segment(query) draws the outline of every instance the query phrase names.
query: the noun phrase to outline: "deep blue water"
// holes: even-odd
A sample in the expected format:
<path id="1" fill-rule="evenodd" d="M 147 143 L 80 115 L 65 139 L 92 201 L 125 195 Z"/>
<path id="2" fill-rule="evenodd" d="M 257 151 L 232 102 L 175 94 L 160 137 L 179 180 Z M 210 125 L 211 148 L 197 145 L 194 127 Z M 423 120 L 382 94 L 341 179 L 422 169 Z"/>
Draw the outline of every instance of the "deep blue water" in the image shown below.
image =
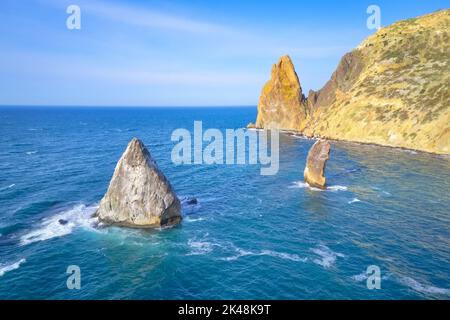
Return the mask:
<path id="1" fill-rule="evenodd" d="M 225 166 L 185 165 L 176 166 L 171 163 L 171 132 L 177 128 L 192 129 L 194 120 L 202 120 L 204 128 L 240 128 L 255 119 L 257 108 L 86 109 L 66 108 L 1 108 L 0 116 L 0 299 L 180 299 L 450 299 L 450 158 L 388 148 L 333 142 L 327 172 L 330 189 L 323 191 L 312 190 L 301 183 L 307 152 L 314 141 L 283 135 L 280 140 L 280 172 L 274 176 L 261 176 L 258 165 Z M 180 197 L 196 196 L 200 204 L 192 208 L 184 207 L 184 221 L 176 228 L 148 231 L 115 228 L 94 228 L 90 215 L 105 192 L 117 161 L 131 138 L 136 136 L 143 140 Z M 379 265 L 382 275 L 381 290 L 369 290 L 366 285 L 365 270 L 370 265 Z M 66 285 L 68 265 L 78 265 L 81 270 L 81 290 L 69 290 Z M 62 218 L 70 223 L 62 226 L 57 221 Z"/>

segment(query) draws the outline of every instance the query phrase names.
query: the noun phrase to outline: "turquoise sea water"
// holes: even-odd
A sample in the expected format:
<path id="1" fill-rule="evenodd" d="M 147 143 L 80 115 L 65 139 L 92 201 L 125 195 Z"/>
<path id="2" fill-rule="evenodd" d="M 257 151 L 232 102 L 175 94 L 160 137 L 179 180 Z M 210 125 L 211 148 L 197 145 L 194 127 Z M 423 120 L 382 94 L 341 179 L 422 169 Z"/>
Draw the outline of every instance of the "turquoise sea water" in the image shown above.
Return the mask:
<path id="1" fill-rule="evenodd" d="M 175 128 L 193 129 L 194 120 L 203 120 L 203 128 L 240 128 L 255 119 L 257 109 L 253 108 L 92 109 L 0 108 L 0 299 L 340 299 L 450 299 L 450 158 L 388 148 L 333 142 L 327 172 L 330 189 L 324 191 L 312 190 L 301 182 L 307 152 L 314 141 L 285 135 L 280 138 L 280 172 L 274 176 L 261 176 L 259 166 L 191 165 L 173 166 L 170 156 L 174 143 L 169 138 Z M 105 192 L 117 161 L 130 139 L 136 136 L 143 140 L 180 197 L 196 196 L 200 203 L 194 207 L 184 206 L 182 224 L 172 229 L 148 231 L 115 228 L 96 228 L 90 215 Z M 365 272 L 369 265 L 379 265 L 382 277 L 380 290 L 368 290 Z M 69 290 L 66 285 L 68 265 L 78 265 L 81 270 L 81 290 Z M 61 225 L 59 219 L 69 220 L 69 224 Z"/>

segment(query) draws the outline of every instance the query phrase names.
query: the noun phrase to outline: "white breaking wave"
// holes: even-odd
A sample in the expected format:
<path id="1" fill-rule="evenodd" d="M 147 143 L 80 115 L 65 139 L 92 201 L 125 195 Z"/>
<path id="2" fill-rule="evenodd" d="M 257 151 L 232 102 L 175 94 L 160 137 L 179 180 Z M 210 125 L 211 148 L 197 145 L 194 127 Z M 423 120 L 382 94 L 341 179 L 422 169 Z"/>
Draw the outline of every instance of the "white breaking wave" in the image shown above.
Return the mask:
<path id="1" fill-rule="evenodd" d="M 93 229 L 94 225 L 98 222 L 96 218 L 92 218 L 93 214 L 98 207 L 94 206 L 87 207 L 84 205 L 78 205 L 73 208 L 43 220 L 39 228 L 28 233 L 22 236 L 20 240 L 21 245 L 27 245 L 34 242 L 43 241 L 57 237 L 61 237 L 70 234 L 75 227 L 81 227 Z"/>
<path id="2" fill-rule="evenodd" d="M 367 272 L 363 272 L 360 274 L 352 276 L 352 279 L 358 282 L 361 282 L 367 279 L 368 277 L 366 273 Z"/>
<path id="3" fill-rule="evenodd" d="M 258 255 L 266 255 L 283 259 L 288 260 L 290 260 L 300 262 L 306 262 L 307 260 L 307 258 L 302 258 L 295 254 L 291 254 L 280 252 L 273 251 L 269 250 L 264 250 Z"/>
<path id="4" fill-rule="evenodd" d="M 36 151 L 29 151 L 25 153 L 28 155 L 36 154 L 38 152 Z"/>
<path id="5" fill-rule="evenodd" d="M 288 187 L 291 188 L 307 188 L 313 191 L 337 191 L 347 191 L 349 187 L 337 185 L 335 186 L 328 186 L 326 189 L 326 190 L 314 187 L 312 187 L 307 183 L 303 181 L 296 181 L 292 183 L 294 184 Z"/>
<path id="6" fill-rule="evenodd" d="M 0 187 L 0 191 L 6 190 L 14 187 L 15 185 L 16 184 L 11 184 L 11 185 L 1 188 Z"/>
<path id="7" fill-rule="evenodd" d="M 256 252 L 248 251 L 238 248 L 236 248 L 237 254 L 233 256 L 222 258 L 221 259 L 221 260 L 230 261 L 236 260 L 240 258 L 240 257 L 249 256 L 270 256 L 282 259 L 294 261 L 299 262 L 306 262 L 308 258 L 302 258 L 299 256 L 295 254 L 291 254 L 280 252 L 269 250 L 263 250 L 260 252 Z"/>
<path id="8" fill-rule="evenodd" d="M 364 271 L 360 274 L 352 276 L 353 277 L 351 278 L 357 282 L 361 282 L 368 279 L 368 275 L 367 275 L 366 271 Z M 390 274 L 386 274 L 388 275 L 382 275 L 381 278 L 382 280 L 386 280 L 390 278 Z"/>
<path id="9" fill-rule="evenodd" d="M 192 218 L 189 216 L 185 217 L 184 216 L 183 221 L 186 222 L 190 223 L 193 222 L 204 221 L 205 219 L 201 217 L 199 218 Z"/>
<path id="10" fill-rule="evenodd" d="M 189 238 L 188 243 L 189 247 L 192 249 L 191 252 L 186 255 L 203 255 L 211 252 L 212 251 L 215 244 L 205 241 L 197 241 L 190 239 Z"/>
<path id="11" fill-rule="evenodd" d="M 337 252 L 332 251 L 331 249 L 324 245 L 320 245 L 316 248 L 310 250 L 316 254 L 316 255 L 320 256 L 321 259 L 314 259 L 313 262 L 324 267 L 325 268 L 330 268 L 336 261 L 337 257 L 342 257 L 340 258 L 346 257 L 342 254 Z"/>
<path id="12" fill-rule="evenodd" d="M 422 293 L 441 294 L 446 295 L 450 295 L 450 289 L 436 287 L 434 286 L 430 286 L 424 285 L 413 279 L 409 277 L 402 277 L 400 280 L 401 283 L 409 287 L 414 290 Z"/>
<path id="13" fill-rule="evenodd" d="M 26 262 L 26 260 L 27 259 L 23 258 L 22 259 L 12 264 L 6 265 L 0 265 L 0 277 L 4 275 L 6 273 L 10 271 L 12 271 L 17 269 L 21 266 L 20 265 Z"/>
<path id="14" fill-rule="evenodd" d="M 348 189 L 348 187 L 344 186 L 337 185 L 335 186 L 331 186 L 327 187 L 327 190 L 336 191 L 347 191 Z"/>
<path id="15" fill-rule="evenodd" d="M 357 198 L 353 198 L 352 200 L 348 201 L 348 204 L 357 203 L 357 202 L 361 202 L 362 201 Z"/>

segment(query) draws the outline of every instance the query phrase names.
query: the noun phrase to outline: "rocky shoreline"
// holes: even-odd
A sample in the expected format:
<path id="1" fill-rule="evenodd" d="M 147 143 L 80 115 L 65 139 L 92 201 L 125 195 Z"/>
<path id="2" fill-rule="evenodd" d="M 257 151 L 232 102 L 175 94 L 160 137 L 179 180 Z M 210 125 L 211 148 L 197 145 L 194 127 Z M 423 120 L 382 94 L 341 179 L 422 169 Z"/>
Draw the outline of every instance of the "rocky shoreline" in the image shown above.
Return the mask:
<path id="1" fill-rule="evenodd" d="M 355 49 L 342 58 L 336 70 L 323 88 L 317 91 L 310 90 L 307 98 L 303 93 L 295 68 L 289 56 L 284 56 L 272 67 L 271 78 L 263 87 L 258 105 L 258 114 L 255 124 L 249 124 L 248 128 L 274 128 L 302 134 L 308 137 L 318 137 L 330 140 L 346 141 L 405 149 L 441 155 L 450 155 L 450 83 L 450 65 L 445 58 L 450 55 L 450 49 L 447 44 L 449 37 L 447 30 L 450 23 L 450 10 L 447 9 L 416 18 L 397 22 L 390 26 L 383 28 L 365 40 Z"/>

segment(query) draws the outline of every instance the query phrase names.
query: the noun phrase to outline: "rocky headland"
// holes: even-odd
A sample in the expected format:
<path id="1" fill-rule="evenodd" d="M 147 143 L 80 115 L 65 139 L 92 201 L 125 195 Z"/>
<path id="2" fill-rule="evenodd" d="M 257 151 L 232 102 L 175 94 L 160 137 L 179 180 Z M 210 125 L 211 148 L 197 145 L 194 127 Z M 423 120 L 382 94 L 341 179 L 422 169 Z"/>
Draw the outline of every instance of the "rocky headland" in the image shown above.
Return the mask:
<path id="1" fill-rule="evenodd" d="M 256 128 L 274 128 L 298 132 L 306 136 L 398 147 L 440 154 L 450 154 L 450 10 L 447 9 L 416 18 L 400 21 L 382 29 L 369 37 L 356 48 L 343 56 L 336 70 L 322 89 L 309 92 L 306 99 L 291 59 L 284 55 L 272 69 L 271 78 L 263 88 L 258 106 Z"/>

